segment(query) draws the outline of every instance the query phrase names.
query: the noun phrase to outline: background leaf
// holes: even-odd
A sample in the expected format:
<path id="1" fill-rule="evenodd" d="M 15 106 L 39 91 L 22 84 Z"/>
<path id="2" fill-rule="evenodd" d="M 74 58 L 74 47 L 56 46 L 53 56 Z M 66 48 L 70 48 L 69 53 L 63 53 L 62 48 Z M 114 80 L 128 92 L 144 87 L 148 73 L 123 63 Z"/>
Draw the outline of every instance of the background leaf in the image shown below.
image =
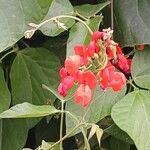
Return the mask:
<path id="1" fill-rule="evenodd" d="M 126 46 L 131 46 L 136 45 L 141 43 L 148 44 L 150 43 L 150 20 L 146 18 L 149 18 L 150 11 L 149 6 L 150 8 L 150 1 L 148 0 L 127 0 L 129 1 L 121 0 L 115 0 L 114 3 L 114 10 L 115 28 L 115 35 L 116 41 L 120 43 L 123 47 Z"/>
<path id="2" fill-rule="evenodd" d="M 137 85 L 143 88 L 145 88 L 150 89 L 150 60 L 149 62 L 150 54 L 150 47 L 146 47 L 144 50 L 144 51 L 141 52 L 141 51 L 136 52 L 134 56 L 132 65 L 131 70 L 131 72 L 133 79 Z"/>
<path id="3" fill-rule="evenodd" d="M 42 22 L 43 22 L 43 21 L 56 16 L 63 15 L 73 15 L 74 11 L 72 6 L 70 2 L 67 0 L 53 0 L 53 1 L 46 16 L 45 17 Z M 41 27 L 40 29 L 45 35 L 54 36 L 58 35 L 59 34 L 64 31 L 64 29 L 58 28 L 57 24 L 51 21 L 51 22 L 48 23 Z M 62 19 L 59 19 L 60 22 L 64 23 L 64 25 L 68 28 L 69 28 L 76 22 L 72 19 L 66 18 Z"/>
<path id="4" fill-rule="evenodd" d="M 4 77 L 4 73 L 2 68 L 0 66 L 0 113 L 9 108 L 9 107 L 11 100 L 11 96 L 6 83 Z"/>
<path id="5" fill-rule="evenodd" d="M 110 142 L 110 150 L 130 150 L 130 145 L 129 144 L 115 138 L 111 137 Z"/>
<path id="6" fill-rule="evenodd" d="M 136 145 L 138 150 L 148 150 L 150 147 L 150 108 L 149 110 L 150 105 L 149 96 L 150 98 L 150 93 L 147 91 L 141 90 L 137 90 L 139 91 L 135 91 L 126 95 L 123 99 L 113 106 L 111 115 L 115 123 L 132 138 Z"/>
<path id="7" fill-rule="evenodd" d="M 104 132 L 108 134 L 109 135 L 110 135 L 116 139 L 123 141 L 127 143 L 134 144 L 133 140 L 130 138 L 128 134 L 119 128 L 116 124 L 112 124 L 112 125 L 104 130 Z"/>
<path id="8" fill-rule="evenodd" d="M 1 32 L 0 37 L 0 52 L 16 43 L 19 39 L 23 37 L 24 33 L 28 28 L 28 23 L 32 22 L 37 23 L 39 23 L 45 16 L 46 15 L 52 0 L 32 0 L 34 1 L 28 0 L 10 0 L 6 2 L 5 0 L 0 0 L 0 11 L 1 9 L 0 18 L 0 28 Z"/>
<path id="9" fill-rule="evenodd" d="M 110 4 L 110 1 L 106 1 L 108 2 L 105 2 L 93 5 L 89 4 L 85 4 L 77 6 L 74 7 L 74 10 L 81 15 L 85 17 L 89 18 L 95 15 L 99 12 L 105 7 Z"/>
<path id="10" fill-rule="evenodd" d="M 51 94 L 45 90 L 42 89 L 42 84 L 52 87 L 57 89 L 59 79 L 58 75 L 58 71 L 60 67 L 60 63 L 58 58 L 51 52 L 46 49 L 42 48 L 28 48 L 24 50 L 19 52 L 18 52 L 17 56 L 14 61 L 12 65 L 10 77 L 11 77 L 12 93 L 12 99 L 13 104 L 21 103 L 26 101 L 30 103 L 37 104 L 46 104 L 49 99 L 52 103 L 55 98 L 52 94 Z"/>

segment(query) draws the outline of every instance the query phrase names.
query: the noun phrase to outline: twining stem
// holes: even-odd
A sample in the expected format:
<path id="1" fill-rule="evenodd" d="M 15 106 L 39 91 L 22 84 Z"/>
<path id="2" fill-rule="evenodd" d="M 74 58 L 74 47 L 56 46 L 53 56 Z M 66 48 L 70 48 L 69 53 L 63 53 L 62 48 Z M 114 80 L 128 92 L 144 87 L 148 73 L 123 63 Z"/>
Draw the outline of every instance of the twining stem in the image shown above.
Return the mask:
<path id="1" fill-rule="evenodd" d="M 128 83 L 135 89 L 139 89 L 129 80 L 127 80 L 127 84 Z"/>
<path id="2" fill-rule="evenodd" d="M 77 17 L 68 15 L 59 15 L 61 16 L 57 16 L 46 20 L 39 24 L 35 27 L 37 31 L 41 26 L 42 26 L 47 23 L 51 21 L 54 21 L 61 18 L 70 18 L 78 21 L 85 25 L 85 26 L 89 31 L 92 35 L 93 32 L 87 24 L 86 22 Z"/>
<path id="3" fill-rule="evenodd" d="M 86 21 L 87 21 L 89 20 L 77 12 L 75 14 L 82 19 Z"/>
<path id="4" fill-rule="evenodd" d="M 60 139 L 62 139 L 63 130 L 63 126 L 64 114 L 63 109 L 64 111 L 64 102 L 65 101 L 61 100 L 61 114 L 60 127 Z M 62 141 L 60 141 L 60 150 L 62 150 Z"/>
<path id="5" fill-rule="evenodd" d="M 75 124 L 82 124 L 85 125 L 85 123 L 83 121 L 86 114 L 84 114 L 82 118 L 81 121 L 78 120 L 72 113 L 70 113 L 69 111 L 65 111 L 68 115 L 70 115 L 71 118 L 72 118 L 76 121 L 74 121 Z M 79 127 L 81 129 L 81 132 L 82 132 L 84 139 L 84 140 L 87 150 L 90 150 L 90 145 L 89 145 L 88 139 L 87 140 L 86 134 L 83 127 L 82 126 L 81 127 Z M 87 113 L 87 110 L 86 113 Z M 80 122 L 80 123 L 79 122 Z"/>
<path id="6" fill-rule="evenodd" d="M 67 134 L 58 141 L 53 144 L 49 149 L 49 150 L 53 148 L 55 146 L 60 143 L 64 140 L 70 135 L 77 129 L 81 126 L 83 125 L 81 124 L 77 124 L 74 128 L 69 131 L 68 134 Z"/>
<path id="7" fill-rule="evenodd" d="M 10 54 L 16 52 L 18 50 L 14 49 L 4 55 L 0 58 L 0 62 L 2 62 L 2 60 Z"/>

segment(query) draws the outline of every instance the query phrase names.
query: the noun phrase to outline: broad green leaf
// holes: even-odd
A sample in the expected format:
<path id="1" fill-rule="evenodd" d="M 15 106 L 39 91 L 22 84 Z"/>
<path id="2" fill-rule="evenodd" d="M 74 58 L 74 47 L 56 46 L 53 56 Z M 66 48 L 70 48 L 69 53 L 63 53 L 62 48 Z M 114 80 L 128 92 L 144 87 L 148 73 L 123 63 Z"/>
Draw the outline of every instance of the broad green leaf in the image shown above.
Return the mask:
<path id="1" fill-rule="evenodd" d="M 1 150 L 21 150 L 24 146 L 26 142 L 28 134 L 28 129 L 30 129 L 26 127 L 28 127 L 28 124 L 26 120 L 24 119 L 3 119 L 2 132 L 2 146 Z"/>
<path id="2" fill-rule="evenodd" d="M 105 2 L 93 5 L 89 4 L 85 4 L 77 6 L 74 7 L 74 10 L 81 15 L 85 17 L 89 18 L 95 15 L 108 5 L 110 4 L 110 1 L 106 1 L 108 2 Z"/>
<path id="3" fill-rule="evenodd" d="M 25 101 L 30 103 L 37 104 L 46 104 L 49 99 L 51 102 L 56 98 L 52 95 L 50 95 L 50 92 L 48 92 L 42 88 L 42 84 L 44 84 L 55 89 L 57 89 L 59 79 L 58 75 L 58 71 L 60 67 L 59 59 L 51 52 L 50 53 L 47 49 L 41 48 L 28 48 L 24 50 L 19 52 L 18 53 L 12 65 L 10 76 L 11 77 L 12 95 L 13 104 L 16 104 L 25 102 Z"/>
<path id="4" fill-rule="evenodd" d="M 12 104 L 14 105 L 19 103 L 28 102 L 34 104 L 42 105 L 47 103 L 47 101 L 50 101 L 52 104 L 55 99 L 55 97 L 51 94 L 42 88 L 42 84 L 46 84 L 50 87 L 56 88 L 58 83 L 58 72 L 60 65 L 59 60 L 53 53 L 48 51 L 47 49 L 41 48 L 27 48 L 23 50 L 18 52 L 16 57 L 12 65 L 10 75 L 11 80 L 12 96 Z M 38 119 L 24 119 L 23 121 L 17 120 L 16 121 L 14 126 L 18 127 L 12 130 L 17 130 L 23 125 L 25 129 L 24 134 L 20 132 L 16 131 L 17 133 L 15 134 L 14 135 L 10 128 L 10 132 L 9 137 L 12 141 L 11 137 L 13 138 L 17 138 L 17 136 L 22 136 L 22 138 L 18 139 L 19 141 L 15 148 L 15 143 L 10 143 L 13 145 L 9 146 L 14 148 L 10 150 L 19 150 L 22 148 L 26 141 L 27 133 L 28 135 L 28 130 L 36 124 L 40 120 Z M 12 125 L 13 124 L 7 124 L 8 127 Z M 18 144 L 21 143 L 20 145 Z"/>
<path id="5" fill-rule="evenodd" d="M 88 30 L 85 26 L 85 25 L 79 22 L 77 23 L 71 28 L 69 36 L 67 43 L 67 56 L 74 54 L 74 53 L 73 49 L 76 44 L 88 44 L 90 40 L 90 36 L 91 36 Z M 99 28 L 100 23 L 102 20 L 102 16 L 95 16 L 95 17 L 89 20 L 90 21 L 86 23 L 90 26 L 89 27 L 94 31 L 97 31 Z"/>
<path id="6" fill-rule="evenodd" d="M 1 67 L 0 68 L 0 113 L 9 108 L 9 107 L 11 100 L 11 96 L 6 83 L 4 77 L 4 73 Z"/>
<path id="7" fill-rule="evenodd" d="M 121 140 L 127 143 L 134 144 L 133 140 L 129 137 L 127 133 L 121 130 L 116 124 L 112 124 L 112 125 L 104 130 L 104 133 L 108 133 L 106 134 L 110 135 L 119 140 Z"/>
<path id="8" fill-rule="evenodd" d="M 46 15 L 52 0 L 29 0 L 0 0 L 0 29 L 1 33 L 0 36 L 0 52 L 16 43 L 19 39 L 23 37 L 24 33 L 28 28 L 28 23 L 32 22 L 37 23 L 39 23 L 45 16 Z"/>
<path id="9" fill-rule="evenodd" d="M 111 109 L 115 103 L 119 101 L 125 93 L 125 87 L 122 91 L 118 92 L 114 92 L 110 89 L 105 92 L 101 91 L 99 87 L 97 87 L 94 92 L 93 100 L 92 101 L 89 107 L 89 109 L 85 119 L 88 122 L 92 123 L 96 123 L 105 117 L 110 115 L 111 111 Z M 69 100 L 66 105 L 66 110 L 68 110 L 69 111 L 80 119 L 81 119 L 86 110 L 82 107 L 73 102 L 75 101 L 73 100 Z M 69 116 L 67 114 L 66 121 L 66 125 L 67 131 L 71 129 L 73 127 L 73 123 Z"/>
<path id="10" fill-rule="evenodd" d="M 21 104 L 18 104 L 12 107 L 8 110 L 5 111 L 0 114 L 0 118 L 24 118 L 39 117 L 47 116 L 53 114 L 57 113 L 60 111 L 58 110 L 53 106 L 47 105 L 33 105 L 29 103 L 25 102 Z"/>
<path id="11" fill-rule="evenodd" d="M 133 79 L 137 85 L 143 88 L 145 88 L 150 89 L 150 60 L 149 62 L 150 54 L 150 47 L 147 47 L 143 50 L 145 51 L 140 51 L 136 52 L 134 56 L 132 65 L 131 70 L 131 72 Z"/>
<path id="12" fill-rule="evenodd" d="M 65 35 L 64 35 L 51 38 L 44 43 L 43 46 L 45 48 L 56 54 L 59 58 L 61 62 L 61 64 L 64 64 L 64 62 L 66 55 L 66 47 L 67 37 L 68 39 L 67 35 L 69 34 Z"/>
<path id="13" fill-rule="evenodd" d="M 0 119 L 0 150 L 2 150 L 2 128 L 3 126 L 2 119 Z"/>
<path id="14" fill-rule="evenodd" d="M 110 142 L 110 150 L 130 150 L 130 144 L 124 142 L 115 138 L 111 137 Z"/>
<path id="15" fill-rule="evenodd" d="M 120 128 L 128 134 L 133 140 L 138 150 L 149 150 L 150 148 L 150 105 L 150 101 L 149 99 L 150 95 L 149 91 L 139 90 L 137 90 L 133 92 L 128 94 L 120 101 L 113 106 L 112 110 L 111 115 L 114 121 L 117 125 Z"/>
<path id="16" fill-rule="evenodd" d="M 45 17 L 42 22 L 53 17 L 59 16 L 62 15 L 73 15 L 74 11 L 72 6 L 70 2 L 67 0 L 53 0 L 53 1 L 46 16 Z M 52 22 L 49 22 L 40 28 L 41 31 L 46 35 L 51 36 L 55 36 L 59 34 L 64 31 L 65 31 L 64 29 L 60 28 L 59 27 L 57 24 L 51 21 Z M 64 25 L 68 28 L 69 28 L 76 22 L 73 19 L 65 18 L 61 19 L 59 19 L 60 22 L 65 24 Z"/>
<path id="17" fill-rule="evenodd" d="M 117 41 L 118 42 L 123 46 L 131 46 L 136 45 L 140 43 L 149 44 L 150 42 L 150 19 L 147 18 L 149 18 L 150 10 L 150 1 L 148 0 L 127 0 L 129 1 L 121 0 L 115 0 L 114 3 L 114 19 L 116 24 L 115 27 L 115 37 Z"/>

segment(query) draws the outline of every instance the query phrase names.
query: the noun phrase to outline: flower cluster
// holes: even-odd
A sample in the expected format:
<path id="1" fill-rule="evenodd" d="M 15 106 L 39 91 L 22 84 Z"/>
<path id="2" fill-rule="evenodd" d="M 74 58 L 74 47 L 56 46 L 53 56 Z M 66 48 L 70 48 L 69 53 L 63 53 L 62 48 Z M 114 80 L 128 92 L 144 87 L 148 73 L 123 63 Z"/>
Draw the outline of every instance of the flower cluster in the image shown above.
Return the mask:
<path id="1" fill-rule="evenodd" d="M 116 43 L 111 39 L 113 31 L 109 28 L 105 29 L 101 32 L 97 31 L 92 34 L 90 43 L 87 46 L 83 45 L 76 45 L 74 48 L 74 55 L 67 57 L 64 64 L 64 67 L 61 68 L 59 73 L 60 75 L 61 80 L 58 89 L 59 94 L 63 96 L 64 98 L 67 94 L 68 90 L 72 88 L 74 84 L 78 85 L 78 87 L 75 92 L 74 95 L 74 99 L 77 104 L 81 104 L 83 107 L 87 107 L 90 103 L 92 98 L 93 91 L 95 88 L 97 83 L 99 84 L 100 88 L 105 92 L 108 88 L 112 88 L 113 91 L 117 91 L 121 90 L 126 83 L 126 79 L 125 75 L 129 75 L 130 73 L 130 69 L 131 59 L 127 59 L 123 53 L 122 50 L 117 43 Z"/>

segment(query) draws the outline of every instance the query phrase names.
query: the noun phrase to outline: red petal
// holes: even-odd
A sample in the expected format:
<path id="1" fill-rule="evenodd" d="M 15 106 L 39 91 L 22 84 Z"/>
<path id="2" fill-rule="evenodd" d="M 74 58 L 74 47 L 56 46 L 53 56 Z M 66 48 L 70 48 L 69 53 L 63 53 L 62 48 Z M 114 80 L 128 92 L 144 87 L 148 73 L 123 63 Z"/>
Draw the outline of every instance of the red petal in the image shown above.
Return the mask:
<path id="1" fill-rule="evenodd" d="M 97 31 L 93 33 L 92 36 L 92 41 L 98 42 L 97 41 L 102 38 L 103 38 L 104 34 L 104 32 Z"/>
<path id="2" fill-rule="evenodd" d="M 70 75 L 72 75 L 76 74 L 76 73 L 81 65 L 82 65 L 82 60 L 80 56 L 78 55 L 75 55 L 71 56 L 67 58 L 66 57 L 65 63 L 65 67 L 67 71 Z"/>
<path id="3" fill-rule="evenodd" d="M 92 97 L 92 92 L 89 86 L 87 85 L 82 84 L 80 85 L 79 86 L 75 93 L 74 97 L 75 103 L 80 104 L 84 107 L 86 107 L 90 104 Z"/>
<path id="4" fill-rule="evenodd" d="M 96 85 L 97 80 L 96 77 L 92 71 L 85 71 L 87 72 L 80 73 L 78 77 L 78 80 L 79 84 L 86 84 L 92 89 L 94 89 Z"/>

